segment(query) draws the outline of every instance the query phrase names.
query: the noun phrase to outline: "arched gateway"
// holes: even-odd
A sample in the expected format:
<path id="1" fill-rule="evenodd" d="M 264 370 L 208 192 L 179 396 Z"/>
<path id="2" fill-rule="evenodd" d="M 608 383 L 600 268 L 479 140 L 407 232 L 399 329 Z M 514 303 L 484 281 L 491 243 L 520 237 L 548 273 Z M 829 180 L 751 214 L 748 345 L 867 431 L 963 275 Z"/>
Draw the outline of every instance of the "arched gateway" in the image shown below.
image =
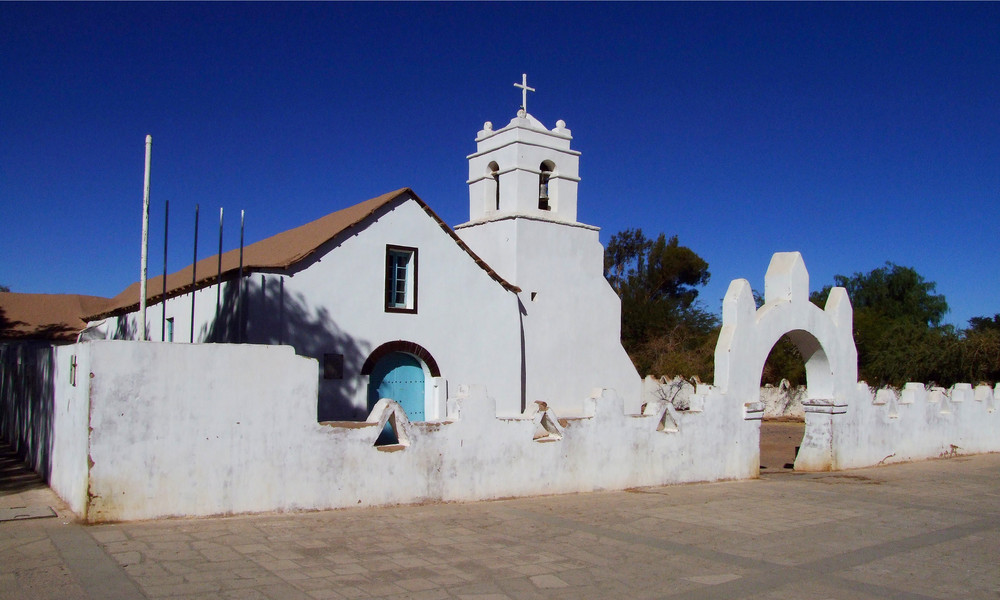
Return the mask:
<path id="1" fill-rule="evenodd" d="M 745 279 L 733 280 L 723 301 L 723 324 L 715 354 L 715 386 L 729 397 L 742 400 L 747 420 L 760 420 L 763 410 L 759 398 L 762 369 L 772 347 L 786 333 L 805 359 L 808 392 L 805 402 L 806 432 L 795 463 L 795 470 L 813 471 L 834 469 L 833 441 L 835 425 L 847 409 L 847 400 L 857 384 L 857 352 L 852 331 L 853 311 L 845 289 L 838 286 L 831 291 L 824 310 L 810 302 L 808 273 L 799 252 L 774 253 L 765 277 L 765 304 L 757 310 L 750 285 Z"/>

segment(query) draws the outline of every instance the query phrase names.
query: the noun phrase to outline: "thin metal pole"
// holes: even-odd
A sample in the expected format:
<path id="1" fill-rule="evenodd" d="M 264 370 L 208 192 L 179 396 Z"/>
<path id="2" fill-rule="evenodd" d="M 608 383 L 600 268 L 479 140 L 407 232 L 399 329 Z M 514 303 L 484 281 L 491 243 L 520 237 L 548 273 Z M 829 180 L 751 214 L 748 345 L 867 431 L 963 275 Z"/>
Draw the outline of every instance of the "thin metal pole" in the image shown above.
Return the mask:
<path id="1" fill-rule="evenodd" d="M 223 233 L 223 208 L 220 206 L 219 231 L 218 267 L 217 282 L 217 299 L 215 321 L 215 326 L 213 329 L 217 329 L 219 321 L 221 298 L 221 269 L 222 255 Z"/>
<path id="2" fill-rule="evenodd" d="M 194 249 L 192 267 L 191 307 L 190 336 L 190 343 L 194 343 L 195 315 L 195 295 L 196 277 L 197 251 L 198 233 L 199 211 L 200 205 L 196 204 L 194 235 Z"/>
<path id="3" fill-rule="evenodd" d="M 244 339 L 243 288 L 243 262 L 244 240 L 244 223 L 245 211 L 241 209 L 240 234 L 239 268 L 238 283 L 237 314 L 238 343 L 243 343 Z"/>
<path id="4" fill-rule="evenodd" d="M 161 342 L 166 340 L 166 303 L 167 281 L 167 264 L 168 242 L 169 210 L 169 200 L 165 200 L 164 242 L 163 271 L 162 276 L 162 290 L 161 303 L 162 307 L 161 328 Z"/>
<path id="5" fill-rule="evenodd" d="M 139 332 L 139 338 L 144 341 L 147 339 L 146 322 L 147 265 L 149 205 L 151 152 L 152 139 L 151 135 L 147 135 L 145 141 L 145 161 L 143 197 L 142 236 L 141 245 L 140 299 Z"/>

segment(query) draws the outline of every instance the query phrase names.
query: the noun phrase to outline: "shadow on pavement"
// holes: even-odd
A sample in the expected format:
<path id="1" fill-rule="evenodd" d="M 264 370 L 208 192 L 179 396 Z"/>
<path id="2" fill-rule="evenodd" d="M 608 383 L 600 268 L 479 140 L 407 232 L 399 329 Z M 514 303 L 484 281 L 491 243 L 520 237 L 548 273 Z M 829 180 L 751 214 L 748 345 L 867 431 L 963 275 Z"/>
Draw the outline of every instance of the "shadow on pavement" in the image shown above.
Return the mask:
<path id="1" fill-rule="evenodd" d="M 24 462 L 6 442 L 0 441 L 0 497 L 37 489 L 45 489 L 46 485 L 40 476 L 28 469 Z"/>

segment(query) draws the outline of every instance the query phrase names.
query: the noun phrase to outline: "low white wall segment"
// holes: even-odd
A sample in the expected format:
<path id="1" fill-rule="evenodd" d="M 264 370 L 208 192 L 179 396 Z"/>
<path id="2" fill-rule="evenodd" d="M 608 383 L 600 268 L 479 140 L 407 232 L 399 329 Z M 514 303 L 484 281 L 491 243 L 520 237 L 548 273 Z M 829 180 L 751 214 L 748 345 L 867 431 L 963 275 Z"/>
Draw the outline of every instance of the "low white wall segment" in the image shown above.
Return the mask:
<path id="1" fill-rule="evenodd" d="M 566 420 L 547 407 L 533 406 L 518 418 L 496 418 L 496 402 L 479 386 L 466 387 L 449 401 L 449 420 L 410 424 L 394 402 L 382 400 L 366 422 L 316 423 L 315 417 L 317 361 L 295 356 L 291 347 L 169 344 L 149 342 L 101 341 L 84 343 L 91 352 L 89 484 L 86 518 L 93 522 L 176 516 L 383 505 L 429 501 L 454 501 L 612 489 L 672 483 L 753 477 L 757 469 L 757 424 L 744 422 L 739 411 L 727 410 L 725 398 L 705 385 L 696 403 L 701 411 L 678 412 L 664 402 L 648 402 L 642 415 L 625 415 L 622 401 L 612 390 L 599 390 L 586 403 L 586 416 Z M 392 415 L 402 444 L 381 448 L 374 445 L 379 430 Z"/>
<path id="2" fill-rule="evenodd" d="M 950 389 L 936 388 L 926 389 L 922 383 L 907 383 L 902 390 L 885 388 L 875 392 L 862 382 L 857 385 L 855 400 L 838 433 L 835 457 L 837 468 L 857 468 L 874 465 L 959 455 L 1000 451 L 1000 414 L 997 410 L 997 400 L 1000 395 L 1000 385 L 994 388 L 984 385 L 974 388 L 968 383 L 957 384 Z"/>
<path id="3" fill-rule="evenodd" d="M 90 344 L 85 344 L 55 347 L 55 400 L 53 404 L 51 473 L 48 482 L 51 488 L 64 499 L 72 510 L 79 515 L 84 516 L 87 508 L 88 476 L 88 463 L 90 391 Z"/>
<path id="4" fill-rule="evenodd" d="M 198 515 L 310 507 L 296 504 L 302 483 L 307 483 L 309 461 L 321 460 L 308 440 L 315 432 L 318 362 L 295 355 L 292 347 L 212 344 L 175 344 L 154 342 L 94 341 L 81 345 L 91 345 L 90 431 L 89 448 L 89 497 L 86 518 L 91 521 L 124 520 L 174 515 Z M 335 457 L 324 457 L 335 465 Z"/>

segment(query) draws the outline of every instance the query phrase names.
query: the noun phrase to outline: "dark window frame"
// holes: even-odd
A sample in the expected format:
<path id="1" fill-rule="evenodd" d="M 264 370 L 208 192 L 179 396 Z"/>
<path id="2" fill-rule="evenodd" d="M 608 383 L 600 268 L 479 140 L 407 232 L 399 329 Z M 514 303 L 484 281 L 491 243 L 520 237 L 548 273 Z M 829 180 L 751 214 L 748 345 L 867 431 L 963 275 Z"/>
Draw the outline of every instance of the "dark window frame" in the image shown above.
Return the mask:
<path id="1" fill-rule="evenodd" d="M 418 249 L 414 247 L 386 244 L 385 265 L 384 311 L 391 313 L 401 313 L 416 314 L 418 309 L 419 274 L 418 265 Z M 410 254 L 408 269 L 407 281 L 411 282 L 412 292 L 411 296 L 412 300 L 411 306 L 397 306 L 393 301 L 394 291 L 393 282 L 394 272 L 392 259 L 394 254 Z"/>

